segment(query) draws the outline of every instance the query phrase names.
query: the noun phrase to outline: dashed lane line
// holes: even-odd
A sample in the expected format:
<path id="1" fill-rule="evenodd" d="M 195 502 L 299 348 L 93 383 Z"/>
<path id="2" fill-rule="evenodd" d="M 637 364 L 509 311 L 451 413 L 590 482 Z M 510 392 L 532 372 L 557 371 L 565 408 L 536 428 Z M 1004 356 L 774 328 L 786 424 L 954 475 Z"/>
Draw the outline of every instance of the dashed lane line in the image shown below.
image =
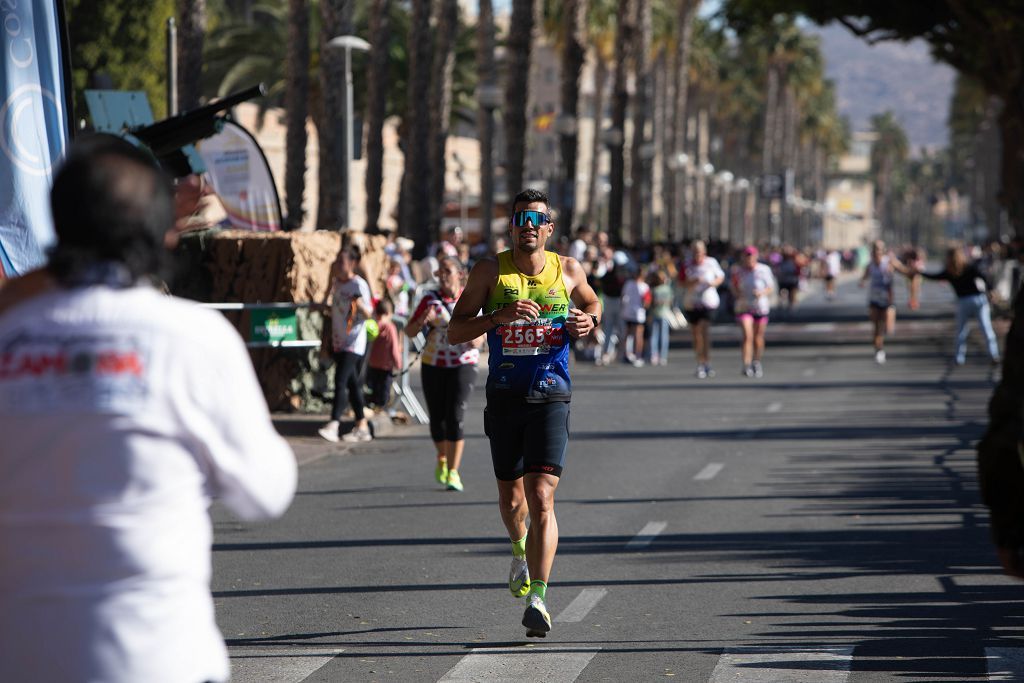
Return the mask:
<path id="1" fill-rule="evenodd" d="M 771 413 L 776 413 L 782 410 L 783 404 L 776 401 L 768 404 L 766 408 L 766 412 Z"/>
<path id="2" fill-rule="evenodd" d="M 231 671 L 232 680 L 250 683 L 300 683 L 325 665 L 338 654 L 345 650 L 338 648 L 293 647 L 232 647 L 230 651 Z"/>
<path id="3" fill-rule="evenodd" d="M 694 478 L 695 481 L 704 481 L 713 479 L 724 467 L 724 464 L 720 463 L 708 463 Z"/>
<path id="4" fill-rule="evenodd" d="M 464 657 L 440 679 L 439 683 L 462 683 L 486 681 L 490 683 L 522 683 L 526 681 L 543 681 L 551 683 L 573 683 L 601 648 L 571 647 L 551 647 L 541 646 L 528 648 L 494 648 L 476 648 Z"/>
<path id="5" fill-rule="evenodd" d="M 626 549 L 636 549 L 645 547 L 650 545 L 653 541 L 667 526 L 667 522 L 662 521 L 652 522 L 647 523 L 637 535 L 626 544 Z"/>
<path id="6" fill-rule="evenodd" d="M 587 615 L 607 593 L 607 590 L 603 588 L 588 588 L 582 590 L 580 594 L 559 614 L 554 619 L 555 622 L 581 622 Z"/>
<path id="7" fill-rule="evenodd" d="M 708 683 L 843 683 L 848 679 L 853 651 L 853 647 L 821 647 L 779 646 L 775 647 L 740 647 L 728 649 L 721 655 Z"/>
<path id="8" fill-rule="evenodd" d="M 998 648 L 992 647 L 985 649 L 989 681 L 1024 681 L 1024 648 Z"/>

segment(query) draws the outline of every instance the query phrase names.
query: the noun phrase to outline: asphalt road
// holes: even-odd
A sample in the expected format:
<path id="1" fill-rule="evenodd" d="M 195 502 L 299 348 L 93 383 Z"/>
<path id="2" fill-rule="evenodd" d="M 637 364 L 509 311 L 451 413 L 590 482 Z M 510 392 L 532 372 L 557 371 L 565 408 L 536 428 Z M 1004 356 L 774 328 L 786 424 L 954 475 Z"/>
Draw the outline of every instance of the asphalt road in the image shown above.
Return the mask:
<path id="1" fill-rule="evenodd" d="M 568 681 L 833 682 L 1024 680 L 1024 590 L 999 574 L 977 490 L 974 445 L 981 433 L 994 378 L 976 338 L 966 367 L 950 367 L 951 296 L 944 285 L 926 283 L 923 309 L 899 323 L 885 366 L 874 363 L 865 317 L 864 292 L 847 280 L 837 302 L 826 303 L 815 289 L 796 311 L 770 326 L 763 379 L 742 378 L 734 326 L 725 322 L 714 328 L 716 379 L 696 380 L 687 332 L 676 332 L 668 367 L 575 366 L 571 448 L 555 503 L 561 537 L 547 601 L 555 626 L 546 640 L 526 639 L 520 621 L 523 605 L 506 592 L 509 548 L 498 516 L 487 442 L 482 433 L 482 391 L 473 396 L 463 472 L 465 493 L 446 492 L 432 482 L 433 452 L 425 426 L 400 426 L 367 445 L 337 446 L 316 440 L 313 421 L 281 420 L 301 459 L 299 494 L 284 519 L 268 525 L 240 524 L 217 509 L 213 583 L 219 621 L 230 648 L 236 681 Z"/>

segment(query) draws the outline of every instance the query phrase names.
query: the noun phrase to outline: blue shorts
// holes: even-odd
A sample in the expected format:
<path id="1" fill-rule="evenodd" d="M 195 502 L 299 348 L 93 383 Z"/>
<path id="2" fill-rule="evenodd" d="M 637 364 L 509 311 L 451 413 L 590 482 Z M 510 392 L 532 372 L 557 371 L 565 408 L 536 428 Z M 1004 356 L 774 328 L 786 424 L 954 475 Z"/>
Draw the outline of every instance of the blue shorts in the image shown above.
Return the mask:
<path id="1" fill-rule="evenodd" d="M 522 477 L 526 473 L 541 473 L 560 477 L 563 469 L 568 443 L 570 405 L 567 401 L 546 403 L 526 403 L 515 405 L 501 403 L 488 405 L 484 412 L 484 430 L 490 441 L 493 469 L 497 479 L 503 481 L 513 481 Z"/>

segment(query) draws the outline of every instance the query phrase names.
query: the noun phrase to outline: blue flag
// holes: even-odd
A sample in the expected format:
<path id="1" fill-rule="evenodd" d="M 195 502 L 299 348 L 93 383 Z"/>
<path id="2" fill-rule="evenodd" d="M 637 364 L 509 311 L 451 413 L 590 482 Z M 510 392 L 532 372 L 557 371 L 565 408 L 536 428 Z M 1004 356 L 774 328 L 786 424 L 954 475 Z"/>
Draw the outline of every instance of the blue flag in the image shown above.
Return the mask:
<path id="1" fill-rule="evenodd" d="M 63 156 L 69 136 L 62 35 L 64 27 L 58 0 L 20 0 L 0 3 L 0 31 L 3 50 L 0 54 L 0 278 L 18 275 L 45 262 L 45 250 L 55 240 L 48 198 L 55 166 Z"/>

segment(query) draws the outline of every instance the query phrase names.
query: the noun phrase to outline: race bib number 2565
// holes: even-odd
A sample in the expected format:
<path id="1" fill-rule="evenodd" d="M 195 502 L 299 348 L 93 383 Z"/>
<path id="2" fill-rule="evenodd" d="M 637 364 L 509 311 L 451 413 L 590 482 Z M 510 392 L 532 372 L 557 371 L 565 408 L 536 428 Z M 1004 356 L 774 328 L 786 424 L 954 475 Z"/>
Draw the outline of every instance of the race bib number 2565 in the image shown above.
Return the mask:
<path id="1" fill-rule="evenodd" d="M 547 321 L 515 323 L 501 326 L 497 331 L 501 341 L 503 354 L 510 356 L 537 355 L 549 352 L 552 345 L 557 345 L 561 340 L 562 328 L 555 328 Z"/>

